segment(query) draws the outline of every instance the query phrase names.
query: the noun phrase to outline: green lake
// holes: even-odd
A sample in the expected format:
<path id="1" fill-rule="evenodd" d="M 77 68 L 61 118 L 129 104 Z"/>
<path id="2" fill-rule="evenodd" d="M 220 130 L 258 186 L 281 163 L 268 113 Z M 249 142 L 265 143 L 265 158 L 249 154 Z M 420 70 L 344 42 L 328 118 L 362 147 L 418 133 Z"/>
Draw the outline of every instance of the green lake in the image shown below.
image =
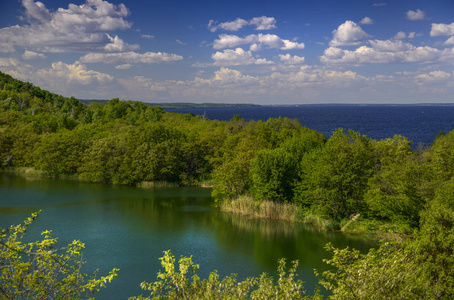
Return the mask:
<path id="1" fill-rule="evenodd" d="M 240 280 L 266 272 L 272 274 L 276 272 L 278 258 L 300 261 L 299 272 L 308 293 L 311 293 L 317 280 L 312 269 L 324 270 L 328 267 L 321 259 L 329 257 L 323 246 L 329 242 L 338 247 L 350 246 L 365 251 L 376 244 L 364 237 L 320 230 L 316 227 L 291 222 L 254 219 L 220 211 L 214 207 L 214 201 L 210 194 L 212 190 L 205 188 L 170 188 L 148 189 L 85 183 L 68 180 L 27 178 L 13 173 L 0 173 L 0 228 L 21 222 L 34 211 L 43 210 L 26 235 L 29 241 L 38 239 L 41 231 L 49 228 L 58 239 L 60 247 L 77 239 L 87 244 L 82 257 L 88 262 L 84 267 L 85 274 L 99 268 L 102 275 L 114 268 L 120 268 L 119 276 L 105 289 L 95 295 L 97 299 L 126 299 L 130 296 L 145 294 L 138 285 L 143 281 L 154 281 L 160 266 L 159 258 L 163 251 L 170 249 L 176 257 L 193 255 L 193 261 L 200 265 L 199 276 L 206 277 L 212 270 L 218 270 L 222 277 L 236 272 Z"/>

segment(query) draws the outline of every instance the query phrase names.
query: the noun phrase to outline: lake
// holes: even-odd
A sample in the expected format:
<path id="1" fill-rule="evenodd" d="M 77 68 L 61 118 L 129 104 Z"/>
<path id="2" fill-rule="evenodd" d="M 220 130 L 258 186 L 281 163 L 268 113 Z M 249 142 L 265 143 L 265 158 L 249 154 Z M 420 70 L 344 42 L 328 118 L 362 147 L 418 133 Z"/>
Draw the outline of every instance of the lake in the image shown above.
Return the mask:
<path id="1" fill-rule="evenodd" d="M 333 131 L 338 128 L 351 129 L 366 135 L 370 138 L 378 140 L 392 137 L 397 134 L 403 135 L 413 142 L 413 148 L 417 147 L 420 143 L 430 145 L 441 130 L 446 133 L 454 129 L 454 105 L 302 105 L 300 106 L 256 106 L 217 108 L 173 109 L 166 109 L 166 111 L 173 111 L 181 113 L 193 113 L 210 119 L 229 120 L 237 113 L 247 121 L 254 120 L 260 120 L 265 121 L 270 118 L 285 117 L 298 119 L 303 126 L 316 130 L 330 137 Z"/>
<path id="2" fill-rule="evenodd" d="M 321 260 L 328 257 L 323 248 L 328 241 L 337 247 L 351 246 L 364 251 L 375 245 L 365 237 L 332 232 L 324 232 L 315 227 L 291 222 L 253 219 L 221 211 L 214 207 L 210 188 L 176 188 L 142 189 L 131 187 L 84 183 L 70 180 L 27 178 L 16 174 L 0 172 L 0 228 L 20 223 L 34 211 L 42 210 L 41 214 L 27 232 L 28 241 L 35 241 L 45 229 L 53 230 L 54 236 L 59 237 L 59 245 L 63 246 L 77 238 L 86 244 L 83 257 L 87 262 L 83 272 L 90 273 L 98 267 L 102 275 L 114 268 L 120 268 L 119 277 L 99 293 L 95 295 L 97 299 L 126 299 L 130 296 L 142 294 L 139 284 L 143 281 L 155 281 L 157 271 L 161 269 L 158 258 L 162 256 L 162 252 L 170 249 L 176 257 L 193 255 L 193 261 L 200 265 L 199 275 L 205 279 L 210 271 L 218 270 L 221 277 L 236 272 L 240 280 L 266 272 L 274 274 L 277 266 L 277 259 L 300 260 L 300 275 L 305 282 L 306 290 L 311 293 L 317 280 L 312 269 L 324 270 L 328 267 Z"/>

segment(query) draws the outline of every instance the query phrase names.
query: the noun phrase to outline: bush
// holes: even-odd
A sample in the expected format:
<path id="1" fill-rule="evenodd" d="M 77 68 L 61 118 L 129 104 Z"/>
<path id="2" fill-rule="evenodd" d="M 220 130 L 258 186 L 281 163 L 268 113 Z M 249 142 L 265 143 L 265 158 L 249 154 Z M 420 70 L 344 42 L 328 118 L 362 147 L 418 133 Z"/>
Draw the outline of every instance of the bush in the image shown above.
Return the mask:
<path id="1" fill-rule="evenodd" d="M 22 224 L 5 229 L 0 229 L 0 299 L 93 299 L 89 296 L 98 291 L 100 287 L 105 287 L 106 282 L 110 282 L 116 277 L 118 269 L 114 269 L 106 276 L 96 279 L 96 271 L 91 278 L 81 272 L 81 268 L 84 263 L 81 259 L 81 250 L 85 247 L 78 239 L 61 249 L 56 248 L 57 239 L 52 236 L 51 231 L 43 231 L 43 240 L 25 244 L 21 241 L 25 234 L 28 226 L 32 224 L 40 212 L 36 212 Z"/>

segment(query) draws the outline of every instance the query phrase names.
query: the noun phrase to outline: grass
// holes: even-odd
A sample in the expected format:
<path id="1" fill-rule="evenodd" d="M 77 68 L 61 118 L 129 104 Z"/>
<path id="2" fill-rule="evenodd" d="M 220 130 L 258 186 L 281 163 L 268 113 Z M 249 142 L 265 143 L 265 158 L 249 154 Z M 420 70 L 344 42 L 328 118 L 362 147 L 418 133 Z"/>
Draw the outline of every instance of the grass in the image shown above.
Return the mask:
<path id="1" fill-rule="evenodd" d="M 283 220 L 308 224 L 313 225 L 326 231 L 340 231 L 345 233 L 362 234 L 367 234 L 372 235 L 372 238 L 378 238 L 385 237 L 395 231 L 389 228 L 384 230 L 382 222 L 375 220 L 366 219 L 359 215 L 349 220 L 342 220 L 341 222 L 323 217 L 310 211 L 304 211 L 298 204 L 292 203 L 284 203 L 272 201 L 256 201 L 250 196 L 241 196 L 235 199 L 222 201 L 219 206 L 222 211 L 231 212 L 253 218 Z"/>
<path id="2" fill-rule="evenodd" d="M 142 181 L 136 185 L 136 187 L 143 188 L 167 188 L 178 187 L 180 186 L 176 183 L 174 183 L 163 181 Z"/>
<path id="3" fill-rule="evenodd" d="M 301 210 L 298 205 L 291 203 L 280 203 L 273 201 L 254 201 L 252 197 L 248 196 L 241 196 L 238 198 L 233 200 L 229 200 L 221 202 L 220 206 L 221 210 L 226 211 L 233 212 L 252 217 L 256 218 L 271 219 L 278 219 L 290 221 L 300 221 L 301 215 Z"/>

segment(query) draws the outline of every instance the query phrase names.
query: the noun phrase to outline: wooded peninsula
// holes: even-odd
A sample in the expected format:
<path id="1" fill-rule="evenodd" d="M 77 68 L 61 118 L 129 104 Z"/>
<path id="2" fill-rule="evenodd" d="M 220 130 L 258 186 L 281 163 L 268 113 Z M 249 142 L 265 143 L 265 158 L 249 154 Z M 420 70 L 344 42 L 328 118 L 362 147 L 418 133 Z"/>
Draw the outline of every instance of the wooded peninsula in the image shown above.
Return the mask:
<path id="1" fill-rule="evenodd" d="M 5 171 L 15 171 L 37 176 L 67 177 L 89 182 L 136 186 L 144 188 L 188 186 L 208 186 L 221 209 L 263 218 L 272 218 L 311 223 L 327 230 L 374 234 L 382 239 L 378 248 L 363 254 L 351 249 L 336 249 L 328 245 L 332 258 L 327 261 L 334 269 L 320 274 L 320 285 L 331 291 L 332 299 L 453 299 L 454 294 L 454 131 L 439 134 L 432 144 L 413 148 L 411 141 L 400 135 L 377 141 L 355 131 L 339 128 L 328 138 L 316 131 L 303 127 L 297 119 L 279 118 L 262 121 L 247 121 L 236 115 L 229 121 L 210 120 L 200 115 L 165 112 L 161 107 L 115 98 L 103 103 L 96 102 L 86 103 L 49 92 L 0 72 L 0 168 Z M 143 289 L 151 291 L 150 297 L 194 299 L 266 299 L 273 295 L 279 299 L 324 298 L 318 294 L 305 297 L 302 282 L 297 280 L 293 268 L 286 273 L 283 262 L 279 270 L 281 276 L 277 283 L 262 276 L 238 283 L 231 277 L 220 280 L 215 274 L 204 280 L 193 276 L 198 268 L 188 257 L 180 260 L 180 273 L 172 267 L 176 260 L 168 251 L 161 260 L 165 271 L 154 284 L 143 283 Z M 12 228 L 1 231 L 0 284 L 5 287 L 13 276 L 6 271 L 12 265 L 10 252 L 20 236 Z M 53 243 L 33 245 L 44 250 Z M 115 271 L 107 279 L 114 279 Z M 97 289 L 90 285 L 84 289 Z M 54 256 L 47 264 L 56 261 Z"/>

